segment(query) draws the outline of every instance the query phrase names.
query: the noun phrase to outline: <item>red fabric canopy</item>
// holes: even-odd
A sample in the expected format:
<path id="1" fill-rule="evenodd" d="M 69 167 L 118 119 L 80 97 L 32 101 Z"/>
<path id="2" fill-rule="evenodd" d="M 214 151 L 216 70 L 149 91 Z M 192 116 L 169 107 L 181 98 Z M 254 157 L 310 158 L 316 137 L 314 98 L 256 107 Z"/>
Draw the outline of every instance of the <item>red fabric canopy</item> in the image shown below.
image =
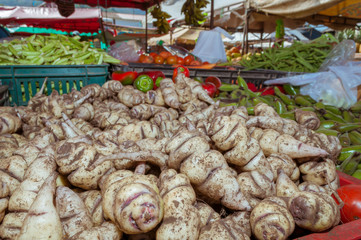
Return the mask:
<path id="1" fill-rule="evenodd" d="M 28 26 L 38 27 L 43 28 L 52 28 L 58 30 L 67 31 L 67 32 L 76 30 L 80 32 L 98 32 L 100 27 L 100 23 L 101 13 L 100 9 L 76 9 L 72 15 L 68 17 L 62 17 L 59 13 L 57 8 L 48 8 L 40 7 L 42 8 L 26 7 L 0 7 L 0 24 L 18 26 L 24 24 Z"/>
<path id="2" fill-rule="evenodd" d="M 115 7 L 128 8 L 136 8 L 144 10 L 158 3 L 162 2 L 162 0 L 74 0 L 75 5 L 76 4 L 85 4 L 94 7 L 98 6 L 98 2 L 100 4 L 99 5 L 105 8 Z M 46 0 L 44 1 L 50 2 L 54 2 L 54 0 Z"/>

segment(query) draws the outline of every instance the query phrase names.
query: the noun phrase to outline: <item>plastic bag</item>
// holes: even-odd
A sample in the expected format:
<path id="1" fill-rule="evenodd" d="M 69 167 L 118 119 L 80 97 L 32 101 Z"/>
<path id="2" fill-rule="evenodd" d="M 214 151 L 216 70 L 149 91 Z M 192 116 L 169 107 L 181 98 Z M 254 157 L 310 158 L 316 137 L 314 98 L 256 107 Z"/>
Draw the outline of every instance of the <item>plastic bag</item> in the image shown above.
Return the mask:
<path id="1" fill-rule="evenodd" d="M 227 58 L 223 41 L 222 40 L 221 34 L 228 38 L 233 39 L 234 37 L 229 34 L 222 28 L 217 27 L 209 31 L 202 31 L 199 35 L 196 45 L 192 53 L 199 58 L 204 62 L 206 61 L 210 63 L 227 62 Z"/>
<path id="2" fill-rule="evenodd" d="M 109 48 L 108 53 L 110 55 L 122 61 L 129 62 L 137 62 L 139 58 L 139 56 L 137 52 L 141 49 L 140 48 L 137 43 L 133 40 L 130 40 L 126 42 L 118 42 L 114 44 Z"/>
<path id="3" fill-rule="evenodd" d="M 308 95 L 317 101 L 322 100 L 323 103 L 347 109 L 355 103 L 357 102 L 357 86 L 361 84 L 361 62 L 352 62 L 350 58 L 354 56 L 350 49 L 355 50 L 355 43 L 349 40 L 345 40 L 333 49 L 322 66 L 323 71 L 315 73 L 305 74 L 265 81 L 265 84 L 284 84 L 288 83 L 295 86 L 300 86 L 300 93 L 303 95 Z"/>

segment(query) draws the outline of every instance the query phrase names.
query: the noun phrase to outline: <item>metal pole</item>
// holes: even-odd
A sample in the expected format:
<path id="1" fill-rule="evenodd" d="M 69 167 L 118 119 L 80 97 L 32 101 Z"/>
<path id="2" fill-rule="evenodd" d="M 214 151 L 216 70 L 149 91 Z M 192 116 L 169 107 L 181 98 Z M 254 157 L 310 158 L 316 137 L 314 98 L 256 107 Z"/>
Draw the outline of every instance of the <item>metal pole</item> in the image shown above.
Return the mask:
<path id="1" fill-rule="evenodd" d="M 213 29 L 214 25 L 214 0 L 211 0 L 211 12 L 210 25 L 210 29 Z"/>
<path id="2" fill-rule="evenodd" d="M 147 16 L 148 8 L 146 8 L 145 13 L 145 26 L 146 24 L 145 32 L 145 52 L 148 53 L 148 42 L 147 44 L 148 36 L 148 26 L 147 22 L 148 18 Z"/>

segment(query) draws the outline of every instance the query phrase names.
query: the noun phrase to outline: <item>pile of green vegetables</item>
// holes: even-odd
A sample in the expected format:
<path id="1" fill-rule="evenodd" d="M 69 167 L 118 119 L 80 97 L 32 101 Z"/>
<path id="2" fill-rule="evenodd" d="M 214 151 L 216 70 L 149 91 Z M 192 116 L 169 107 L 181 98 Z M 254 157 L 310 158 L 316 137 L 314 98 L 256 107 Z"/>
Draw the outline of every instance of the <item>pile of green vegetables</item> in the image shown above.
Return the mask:
<path id="1" fill-rule="evenodd" d="M 330 34 L 326 34 L 311 42 L 307 43 L 299 42 L 300 41 L 295 42 L 289 47 L 284 47 L 276 44 L 275 47 L 266 49 L 261 53 L 251 55 L 248 59 L 243 59 L 238 63 L 245 67 L 245 70 L 258 69 L 264 69 L 293 72 L 317 72 L 319 68 L 329 53 L 332 49 L 333 45 L 338 43 L 338 40 Z"/>
<path id="2" fill-rule="evenodd" d="M 120 60 L 114 58 L 107 54 L 103 49 L 93 48 L 90 46 L 90 42 L 83 41 L 79 41 L 80 37 L 79 36 L 69 37 L 62 35 L 53 35 L 47 36 L 37 35 L 33 35 L 24 39 L 17 39 L 0 44 L 0 65 L 84 65 L 110 63 L 115 64 L 119 64 Z"/>

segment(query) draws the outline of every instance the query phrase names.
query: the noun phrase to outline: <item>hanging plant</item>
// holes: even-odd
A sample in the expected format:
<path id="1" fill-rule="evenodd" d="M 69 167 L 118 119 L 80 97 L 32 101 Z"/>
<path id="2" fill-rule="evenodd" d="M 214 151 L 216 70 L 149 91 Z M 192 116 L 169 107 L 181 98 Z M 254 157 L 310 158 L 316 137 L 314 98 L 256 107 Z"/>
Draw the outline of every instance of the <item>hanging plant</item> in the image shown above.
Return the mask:
<path id="1" fill-rule="evenodd" d="M 160 5 L 156 5 L 150 12 L 153 18 L 157 20 L 153 21 L 153 25 L 158 28 L 158 33 L 162 34 L 163 33 L 165 34 L 169 32 L 170 28 L 170 27 L 168 20 L 166 20 L 172 16 L 161 10 L 161 9 Z"/>
<path id="2" fill-rule="evenodd" d="M 206 20 L 207 14 L 202 13 L 202 8 L 205 8 L 209 2 L 208 0 L 186 0 L 182 7 L 181 11 L 185 16 L 185 21 L 187 25 L 196 26 L 200 26 L 200 23 L 202 23 Z"/>

